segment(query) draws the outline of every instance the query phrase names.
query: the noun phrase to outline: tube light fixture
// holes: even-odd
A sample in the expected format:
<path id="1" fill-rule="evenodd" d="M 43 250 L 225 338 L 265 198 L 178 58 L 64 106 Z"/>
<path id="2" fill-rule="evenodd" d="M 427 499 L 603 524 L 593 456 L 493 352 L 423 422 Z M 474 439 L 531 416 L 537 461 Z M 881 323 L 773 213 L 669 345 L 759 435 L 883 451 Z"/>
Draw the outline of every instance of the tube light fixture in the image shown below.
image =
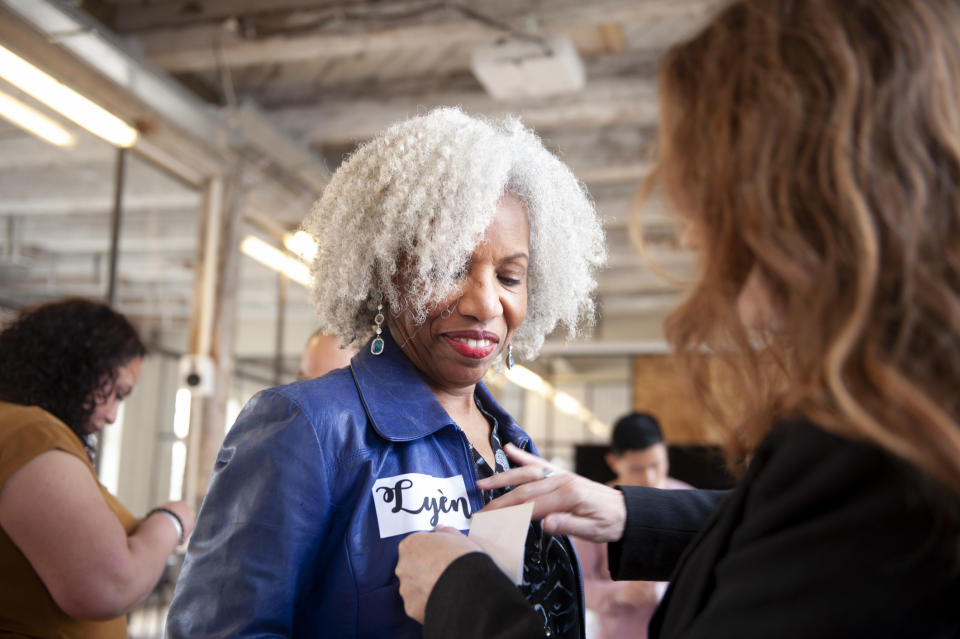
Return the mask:
<path id="1" fill-rule="evenodd" d="M 586 407 L 570 394 L 558 390 L 539 375 L 525 367 L 518 364 L 512 368 L 503 370 L 502 374 L 508 381 L 526 390 L 539 395 L 551 401 L 559 411 L 585 423 L 591 432 L 600 437 L 609 437 L 610 426 L 598 418 Z M 498 375 L 491 377 L 491 382 L 498 383 L 502 378 Z"/>
<path id="2" fill-rule="evenodd" d="M 0 77 L 96 135 L 119 147 L 132 147 L 139 135 L 136 130 L 106 110 L 50 76 L 3 46 L 0 46 Z"/>
<path id="3" fill-rule="evenodd" d="M 183 498 L 183 488 L 184 474 L 186 466 L 186 444 L 181 440 L 173 442 L 171 449 L 171 459 L 169 489 L 169 499 L 174 502 Z"/>
<path id="4" fill-rule="evenodd" d="M 301 230 L 291 234 L 287 234 L 284 238 L 284 246 L 290 251 L 298 255 L 306 262 L 312 262 L 318 251 L 318 247 L 312 236 L 306 232 Z"/>
<path id="5" fill-rule="evenodd" d="M 190 427 L 191 407 L 192 396 L 190 390 L 186 388 L 181 388 L 176 391 L 173 427 L 174 435 L 180 439 L 184 439 L 188 436 Z"/>
<path id="6" fill-rule="evenodd" d="M 293 257 L 287 255 L 282 251 L 253 235 L 248 235 L 241 243 L 241 251 L 248 256 L 274 270 L 282 273 L 292 280 L 308 288 L 311 286 L 311 277 L 307 265 Z"/>
<path id="7" fill-rule="evenodd" d="M 504 374 L 509 381 L 527 390 L 534 392 L 539 392 L 545 388 L 546 384 L 540 376 L 523 366 L 519 365 L 513 367 L 505 370 Z"/>
<path id="8" fill-rule="evenodd" d="M 75 142 L 74 136 L 59 124 L 45 115 L 4 92 L 0 91 L 0 117 L 5 119 L 49 143 L 56 146 L 65 147 L 73 146 Z"/>
<path id="9" fill-rule="evenodd" d="M 595 435 L 606 438 L 610 436 L 611 427 L 604 422 L 594 417 L 588 421 L 588 427 Z"/>
<path id="10" fill-rule="evenodd" d="M 554 394 L 553 400 L 556 408 L 562 412 L 571 416 L 578 417 L 581 415 L 581 406 L 578 400 L 567 393 L 559 391 Z"/>

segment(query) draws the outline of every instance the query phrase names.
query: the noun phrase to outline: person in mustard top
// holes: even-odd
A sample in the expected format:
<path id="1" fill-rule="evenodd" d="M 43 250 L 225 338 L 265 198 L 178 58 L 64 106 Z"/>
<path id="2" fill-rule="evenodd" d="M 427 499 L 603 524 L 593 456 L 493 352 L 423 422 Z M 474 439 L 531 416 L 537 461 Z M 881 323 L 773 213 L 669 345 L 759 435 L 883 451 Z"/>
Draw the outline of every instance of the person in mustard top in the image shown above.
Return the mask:
<path id="1" fill-rule="evenodd" d="M 172 551 L 192 530 L 195 514 L 184 501 L 167 503 L 138 520 L 99 483 L 92 463 L 96 433 L 115 420 L 119 404 L 133 389 L 139 378 L 145 347 L 127 319 L 103 304 L 77 299 L 49 303 L 24 312 L 0 333 L 0 479 L 0 636 L 95 638 L 127 637 L 125 614 L 152 591 Z"/>

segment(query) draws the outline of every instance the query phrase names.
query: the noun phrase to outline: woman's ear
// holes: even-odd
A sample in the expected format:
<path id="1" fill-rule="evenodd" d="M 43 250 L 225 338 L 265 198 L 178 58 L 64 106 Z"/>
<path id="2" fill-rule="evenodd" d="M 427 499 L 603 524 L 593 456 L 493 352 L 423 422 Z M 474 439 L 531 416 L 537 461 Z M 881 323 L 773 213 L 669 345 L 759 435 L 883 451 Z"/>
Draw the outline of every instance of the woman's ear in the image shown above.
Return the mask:
<path id="1" fill-rule="evenodd" d="M 617 463 L 620 458 L 619 456 L 612 452 L 605 453 L 604 459 L 608 466 L 614 473 L 619 475 L 617 468 Z"/>

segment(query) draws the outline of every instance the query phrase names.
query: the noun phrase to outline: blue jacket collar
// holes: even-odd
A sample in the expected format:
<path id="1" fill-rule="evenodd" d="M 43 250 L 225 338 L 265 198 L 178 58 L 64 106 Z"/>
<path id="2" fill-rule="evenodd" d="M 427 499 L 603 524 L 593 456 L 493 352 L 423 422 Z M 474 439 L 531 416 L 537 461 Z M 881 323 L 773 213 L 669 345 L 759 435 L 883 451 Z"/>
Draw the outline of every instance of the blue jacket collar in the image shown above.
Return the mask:
<path id="1" fill-rule="evenodd" d="M 383 332 L 384 352 L 378 356 L 371 354 L 369 341 L 351 361 L 351 368 L 361 400 L 375 431 L 389 441 L 411 441 L 431 435 L 442 427 L 456 425 L 440 404 L 420 373 L 395 342 L 388 329 Z M 475 394 L 483 408 L 496 418 L 502 434 L 510 441 L 524 446 L 528 439 L 512 417 L 503 410 L 482 383 L 478 383 Z"/>

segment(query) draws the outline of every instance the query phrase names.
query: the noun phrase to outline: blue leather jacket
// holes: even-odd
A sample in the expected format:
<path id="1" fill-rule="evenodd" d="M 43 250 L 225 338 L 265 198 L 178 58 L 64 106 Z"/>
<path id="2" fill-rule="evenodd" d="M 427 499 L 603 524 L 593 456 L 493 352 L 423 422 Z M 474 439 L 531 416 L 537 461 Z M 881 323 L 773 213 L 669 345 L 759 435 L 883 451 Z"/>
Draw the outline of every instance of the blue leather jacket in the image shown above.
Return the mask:
<path id="1" fill-rule="evenodd" d="M 263 391 L 249 401 L 223 442 L 176 587 L 166 627 L 168 637 L 276 636 L 397 639 L 422 637 L 422 626 L 405 615 L 394 572 L 399 541 L 412 530 L 431 530 L 437 522 L 466 530 L 470 514 L 482 507 L 467 438 L 447 414 L 416 370 L 385 330 L 385 353 L 374 357 L 367 348 L 353 358 L 350 366 L 319 378 Z M 536 453 L 530 439 L 496 402 L 481 383 L 475 393 L 482 407 L 496 418 L 501 439 Z"/>

